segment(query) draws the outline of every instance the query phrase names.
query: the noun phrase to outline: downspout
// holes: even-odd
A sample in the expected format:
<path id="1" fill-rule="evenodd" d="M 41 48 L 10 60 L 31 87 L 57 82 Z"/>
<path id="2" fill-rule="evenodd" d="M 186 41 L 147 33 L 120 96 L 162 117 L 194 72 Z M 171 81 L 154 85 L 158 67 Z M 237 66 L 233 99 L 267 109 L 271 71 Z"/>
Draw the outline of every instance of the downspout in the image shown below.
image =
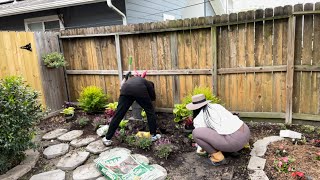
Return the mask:
<path id="1" fill-rule="evenodd" d="M 123 25 L 127 25 L 127 19 L 125 14 L 123 13 L 112 4 L 111 0 L 107 0 L 107 3 L 109 7 L 115 11 L 120 15 L 122 16 L 123 21 Z"/>

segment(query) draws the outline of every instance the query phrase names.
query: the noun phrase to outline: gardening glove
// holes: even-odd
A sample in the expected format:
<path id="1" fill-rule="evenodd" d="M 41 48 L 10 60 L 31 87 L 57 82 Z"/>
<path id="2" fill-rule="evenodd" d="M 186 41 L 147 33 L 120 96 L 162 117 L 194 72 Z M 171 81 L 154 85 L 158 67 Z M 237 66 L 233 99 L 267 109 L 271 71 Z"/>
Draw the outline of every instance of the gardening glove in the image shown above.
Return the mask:
<path id="1" fill-rule="evenodd" d="M 213 153 L 211 155 L 210 160 L 213 162 L 219 162 L 223 160 L 224 160 L 224 156 L 221 151 L 217 151 L 219 152 Z"/>

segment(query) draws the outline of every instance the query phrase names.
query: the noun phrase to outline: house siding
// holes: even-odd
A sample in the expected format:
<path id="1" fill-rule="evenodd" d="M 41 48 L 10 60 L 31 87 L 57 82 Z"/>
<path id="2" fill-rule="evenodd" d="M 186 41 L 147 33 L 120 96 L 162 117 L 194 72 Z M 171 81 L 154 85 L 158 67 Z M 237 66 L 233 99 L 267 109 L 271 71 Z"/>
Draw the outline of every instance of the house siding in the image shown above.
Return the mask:
<path id="1" fill-rule="evenodd" d="M 163 14 L 166 14 L 171 15 L 175 17 L 175 19 L 181 19 L 183 18 L 182 13 L 183 9 L 178 9 L 180 8 L 185 7 L 187 4 L 187 0 L 171 1 L 173 0 L 156 0 L 158 1 L 150 0 L 126 0 L 126 6 L 127 18 L 128 24 L 132 24 L 150 22 L 159 21 L 163 21 Z M 178 10 L 170 11 L 174 9 Z M 168 11 L 169 12 L 164 12 L 164 11 Z"/>
<path id="2" fill-rule="evenodd" d="M 0 17 L 0 30 L 8 30 L 23 31 L 25 30 L 24 23 L 24 19 L 39 17 L 52 15 L 63 14 L 64 26 L 67 28 L 86 27 L 115 25 L 122 24 L 122 17 L 113 10 L 109 8 L 106 3 L 102 2 L 103 3 L 90 4 L 70 7 L 59 9 L 43 11 L 36 12 L 5 17 Z M 125 6 L 124 1 L 114 1 L 114 5 L 123 12 L 125 13 Z"/>

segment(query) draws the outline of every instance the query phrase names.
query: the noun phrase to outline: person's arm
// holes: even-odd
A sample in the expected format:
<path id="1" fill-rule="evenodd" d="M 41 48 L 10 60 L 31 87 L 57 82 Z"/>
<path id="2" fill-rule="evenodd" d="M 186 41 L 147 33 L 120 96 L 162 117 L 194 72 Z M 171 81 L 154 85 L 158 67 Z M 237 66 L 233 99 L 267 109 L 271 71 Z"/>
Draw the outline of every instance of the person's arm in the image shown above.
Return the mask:
<path id="1" fill-rule="evenodd" d="M 154 83 L 150 81 L 147 81 L 146 79 L 145 84 L 146 85 L 148 92 L 149 96 L 153 102 L 154 101 L 156 100 L 156 96 L 154 87 Z"/>

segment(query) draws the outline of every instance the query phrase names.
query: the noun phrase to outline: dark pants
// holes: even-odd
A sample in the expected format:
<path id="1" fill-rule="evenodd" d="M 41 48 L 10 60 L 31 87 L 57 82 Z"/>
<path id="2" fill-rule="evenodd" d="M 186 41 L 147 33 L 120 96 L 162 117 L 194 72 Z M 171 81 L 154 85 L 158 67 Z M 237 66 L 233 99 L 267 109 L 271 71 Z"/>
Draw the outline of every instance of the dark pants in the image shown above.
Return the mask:
<path id="1" fill-rule="evenodd" d="M 106 139 L 110 140 L 113 136 L 119 125 L 121 121 L 124 117 L 129 108 L 133 103 L 135 101 L 145 110 L 147 117 L 148 124 L 150 131 L 151 136 L 156 134 L 157 125 L 156 122 L 156 116 L 152 102 L 150 98 L 148 97 L 136 97 L 132 96 L 120 95 L 117 108 L 114 116 L 112 119 L 111 123 L 110 123 L 108 131 L 106 135 Z"/>

